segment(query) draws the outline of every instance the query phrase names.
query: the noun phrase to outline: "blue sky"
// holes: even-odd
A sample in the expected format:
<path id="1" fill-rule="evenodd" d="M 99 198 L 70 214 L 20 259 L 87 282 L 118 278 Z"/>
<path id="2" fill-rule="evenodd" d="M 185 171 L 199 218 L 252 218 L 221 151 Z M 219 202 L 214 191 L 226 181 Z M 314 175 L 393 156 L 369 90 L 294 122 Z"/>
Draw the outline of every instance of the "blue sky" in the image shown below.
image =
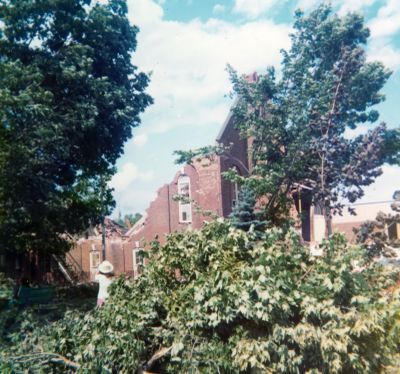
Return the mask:
<path id="1" fill-rule="evenodd" d="M 125 145 L 125 155 L 117 162 L 118 171 L 111 182 L 117 204 L 114 215 L 144 211 L 155 196 L 158 188 L 172 179 L 179 166 L 174 164 L 173 150 L 186 149 L 212 144 L 228 113 L 231 102 L 226 96 L 231 88 L 225 68 L 229 62 L 239 73 L 264 72 L 267 66 L 272 65 L 279 69 L 281 58 L 279 50 L 290 46 L 289 37 L 294 9 L 300 8 L 307 12 L 322 0 L 128 0 L 130 22 L 140 27 L 137 50 L 133 57 L 133 62 L 140 70 L 153 73 L 148 91 L 156 102 L 142 115 L 142 125 L 134 130 L 134 137 Z M 340 15 L 352 10 L 362 12 L 372 33 L 367 49 L 368 59 L 381 61 L 394 72 L 383 90 L 388 100 L 379 106 L 380 118 L 391 127 L 399 127 L 400 85 L 400 0 L 331 0 L 335 9 Z M 366 189 L 366 195 L 362 201 L 380 201 L 390 199 L 394 189 L 400 189 L 400 167 L 384 166 L 384 173 L 375 184 Z M 367 130 L 368 126 L 362 126 L 357 130 L 357 134 Z"/>

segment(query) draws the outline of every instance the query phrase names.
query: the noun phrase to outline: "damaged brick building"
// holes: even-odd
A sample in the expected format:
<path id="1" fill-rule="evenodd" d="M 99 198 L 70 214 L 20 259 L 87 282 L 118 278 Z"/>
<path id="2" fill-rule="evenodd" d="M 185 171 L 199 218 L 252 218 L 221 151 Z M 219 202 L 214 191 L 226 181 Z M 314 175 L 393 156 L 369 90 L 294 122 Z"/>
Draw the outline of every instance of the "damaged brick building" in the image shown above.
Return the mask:
<path id="1" fill-rule="evenodd" d="M 217 138 L 217 143 L 230 147 L 229 151 L 222 156 L 216 156 L 194 161 L 190 164 L 186 164 L 175 175 L 171 182 L 162 186 L 157 192 L 156 198 L 152 201 L 141 219 L 127 231 L 111 229 L 107 229 L 106 252 L 106 258 L 114 264 L 116 274 L 126 273 L 127 275 L 136 276 L 140 273 L 143 263 L 140 253 L 147 245 L 157 237 L 160 242 L 164 244 L 166 235 L 173 232 L 201 228 L 206 221 L 211 219 L 207 212 L 220 217 L 228 217 L 237 201 L 239 192 L 238 185 L 223 178 L 221 174 L 233 168 L 242 176 L 247 176 L 251 167 L 248 150 L 251 145 L 251 139 L 242 139 L 234 125 L 232 113 L 230 112 Z M 296 203 L 292 214 L 302 213 L 301 231 L 304 241 L 314 243 L 321 241 L 324 236 L 325 224 L 322 212 L 307 199 L 307 195 L 304 190 L 300 198 L 294 193 Z M 351 207 L 358 213 L 355 217 L 346 213 L 342 216 L 333 217 L 333 229 L 344 233 L 350 241 L 354 239 L 353 227 L 358 227 L 367 220 L 373 220 L 380 210 L 389 214 L 391 201 L 375 203 L 356 204 Z M 101 252 L 101 236 L 98 232 L 90 237 L 80 239 L 70 253 L 76 262 L 80 263 L 86 278 L 92 280 L 98 265 L 103 260 Z M 176 200 L 177 195 L 186 196 L 187 199 Z"/>

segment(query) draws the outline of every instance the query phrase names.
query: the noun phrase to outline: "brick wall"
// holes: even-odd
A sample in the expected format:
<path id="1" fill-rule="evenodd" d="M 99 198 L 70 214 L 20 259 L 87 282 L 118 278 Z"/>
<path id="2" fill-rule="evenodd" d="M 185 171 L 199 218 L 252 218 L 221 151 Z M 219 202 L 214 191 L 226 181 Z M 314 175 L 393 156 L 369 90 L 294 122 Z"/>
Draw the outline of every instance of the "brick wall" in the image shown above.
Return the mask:
<path id="1" fill-rule="evenodd" d="M 332 227 L 334 232 L 338 232 L 344 234 L 347 239 L 352 243 L 355 243 L 356 235 L 353 231 L 353 228 L 360 228 L 363 223 L 364 222 L 349 222 L 347 223 L 333 223 Z"/>
<path id="2" fill-rule="evenodd" d="M 95 268 L 91 268 L 90 257 L 90 253 L 94 250 L 100 254 L 100 262 L 103 261 L 102 254 L 102 242 L 101 235 L 94 237 L 90 237 L 87 239 L 80 239 L 75 245 L 69 253 L 78 264 L 79 264 L 89 280 L 93 280 L 97 269 Z M 127 262 L 129 260 L 125 254 L 124 243 L 124 238 L 115 236 L 106 238 L 106 259 L 113 264 L 115 274 L 118 275 L 126 272 L 127 268 Z M 70 261 L 67 255 L 67 261 Z"/>

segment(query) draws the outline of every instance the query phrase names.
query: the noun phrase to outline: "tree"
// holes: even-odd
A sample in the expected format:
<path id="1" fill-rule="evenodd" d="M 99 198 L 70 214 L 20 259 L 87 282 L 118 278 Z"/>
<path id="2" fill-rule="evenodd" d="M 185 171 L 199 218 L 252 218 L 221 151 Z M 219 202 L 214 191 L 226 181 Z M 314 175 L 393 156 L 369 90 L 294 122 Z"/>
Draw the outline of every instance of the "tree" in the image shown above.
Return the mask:
<path id="1" fill-rule="evenodd" d="M 370 32 L 363 26 L 363 18 L 357 14 L 349 14 L 341 18 L 333 14 L 330 6 L 322 5 L 307 16 L 300 11 L 295 14 L 294 32 L 291 36 L 292 45 L 289 51 L 283 51 L 282 76 L 278 80 L 272 67 L 254 83 L 240 77 L 230 68 L 234 91 L 240 99 L 234 111 L 237 124 L 244 136 L 253 138 L 252 155 L 255 165 L 252 176 L 245 183 L 253 186 L 259 195 L 269 195 L 265 210 L 267 218 L 277 216 L 278 212 L 287 210 L 283 202 L 295 185 L 303 184 L 311 189 L 313 203 L 321 204 L 327 225 L 326 233 L 331 234 L 331 216 L 334 211 L 341 211 L 343 198 L 353 202 L 363 195 L 363 187 L 372 183 L 381 173 L 380 167 L 387 156 L 385 142 L 391 132 L 384 123 L 374 127 L 364 134 L 350 139 L 345 134 L 347 129 L 356 129 L 360 124 L 377 122 L 378 112 L 370 108 L 383 100 L 384 96 L 379 92 L 391 74 L 380 62 L 366 62 L 364 47 Z"/>
<path id="2" fill-rule="evenodd" d="M 144 91 L 149 79 L 132 64 L 131 59 L 136 47 L 137 28 L 128 24 L 126 0 L 111 0 L 105 5 L 88 0 L 0 0 L 1 35 L 0 39 L 0 242 L 5 249 L 22 251 L 31 250 L 46 252 L 65 251 L 68 247 L 65 234 L 74 234 L 88 227 L 89 222 L 98 223 L 103 215 L 110 212 L 113 202 L 111 190 L 103 187 L 114 172 L 115 162 L 122 153 L 124 142 L 132 136 L 132 128 L 140 124 L 139 114 L 153 101 Z"/>
<path id="3" fill-rule="evenodd" d="M 137 213 L 133 214 L 132 213 L 128 214 L 125 214 L 123 218 L 122 217 L 120 212 L 118 218 L 116 222 L 123 227 L 128 229 L 131 227 L 138 221 L 142 218 L 142 214 L 141 213 Z"/>
<path id="4" fill-rule="evenodd" d="M 256 199 L 252 190 L 246 186 L 240 189 L 237 204 L 233 208 L 232 212 L 229 217 L 231 220 L 233 226 L 237 228 L 245 231 L 249 230 L 252 225 L 255 230 L 262 230 L 266 225 L 266 223 L 259 220 L 258 217 L 259 215 L 255 208 L 256 204 Z"/>

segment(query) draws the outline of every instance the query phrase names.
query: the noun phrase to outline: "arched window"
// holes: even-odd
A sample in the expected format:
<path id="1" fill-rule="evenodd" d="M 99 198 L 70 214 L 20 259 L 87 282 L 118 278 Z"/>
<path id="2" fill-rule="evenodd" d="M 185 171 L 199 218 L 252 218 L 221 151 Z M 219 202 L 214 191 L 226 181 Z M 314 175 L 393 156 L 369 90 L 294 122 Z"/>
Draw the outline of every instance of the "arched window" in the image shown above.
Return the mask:
<path id="1" fill-rule="evenodd" d="M 180 197 L 179 204 L 179 222 L 184 223 L 190 223 L 192 219 L 192 214 L 190 196 L 191 198 L 190 189 L 190 178 L 184 174 L 179 177 L 178 182 L 178 193 Z"/>

